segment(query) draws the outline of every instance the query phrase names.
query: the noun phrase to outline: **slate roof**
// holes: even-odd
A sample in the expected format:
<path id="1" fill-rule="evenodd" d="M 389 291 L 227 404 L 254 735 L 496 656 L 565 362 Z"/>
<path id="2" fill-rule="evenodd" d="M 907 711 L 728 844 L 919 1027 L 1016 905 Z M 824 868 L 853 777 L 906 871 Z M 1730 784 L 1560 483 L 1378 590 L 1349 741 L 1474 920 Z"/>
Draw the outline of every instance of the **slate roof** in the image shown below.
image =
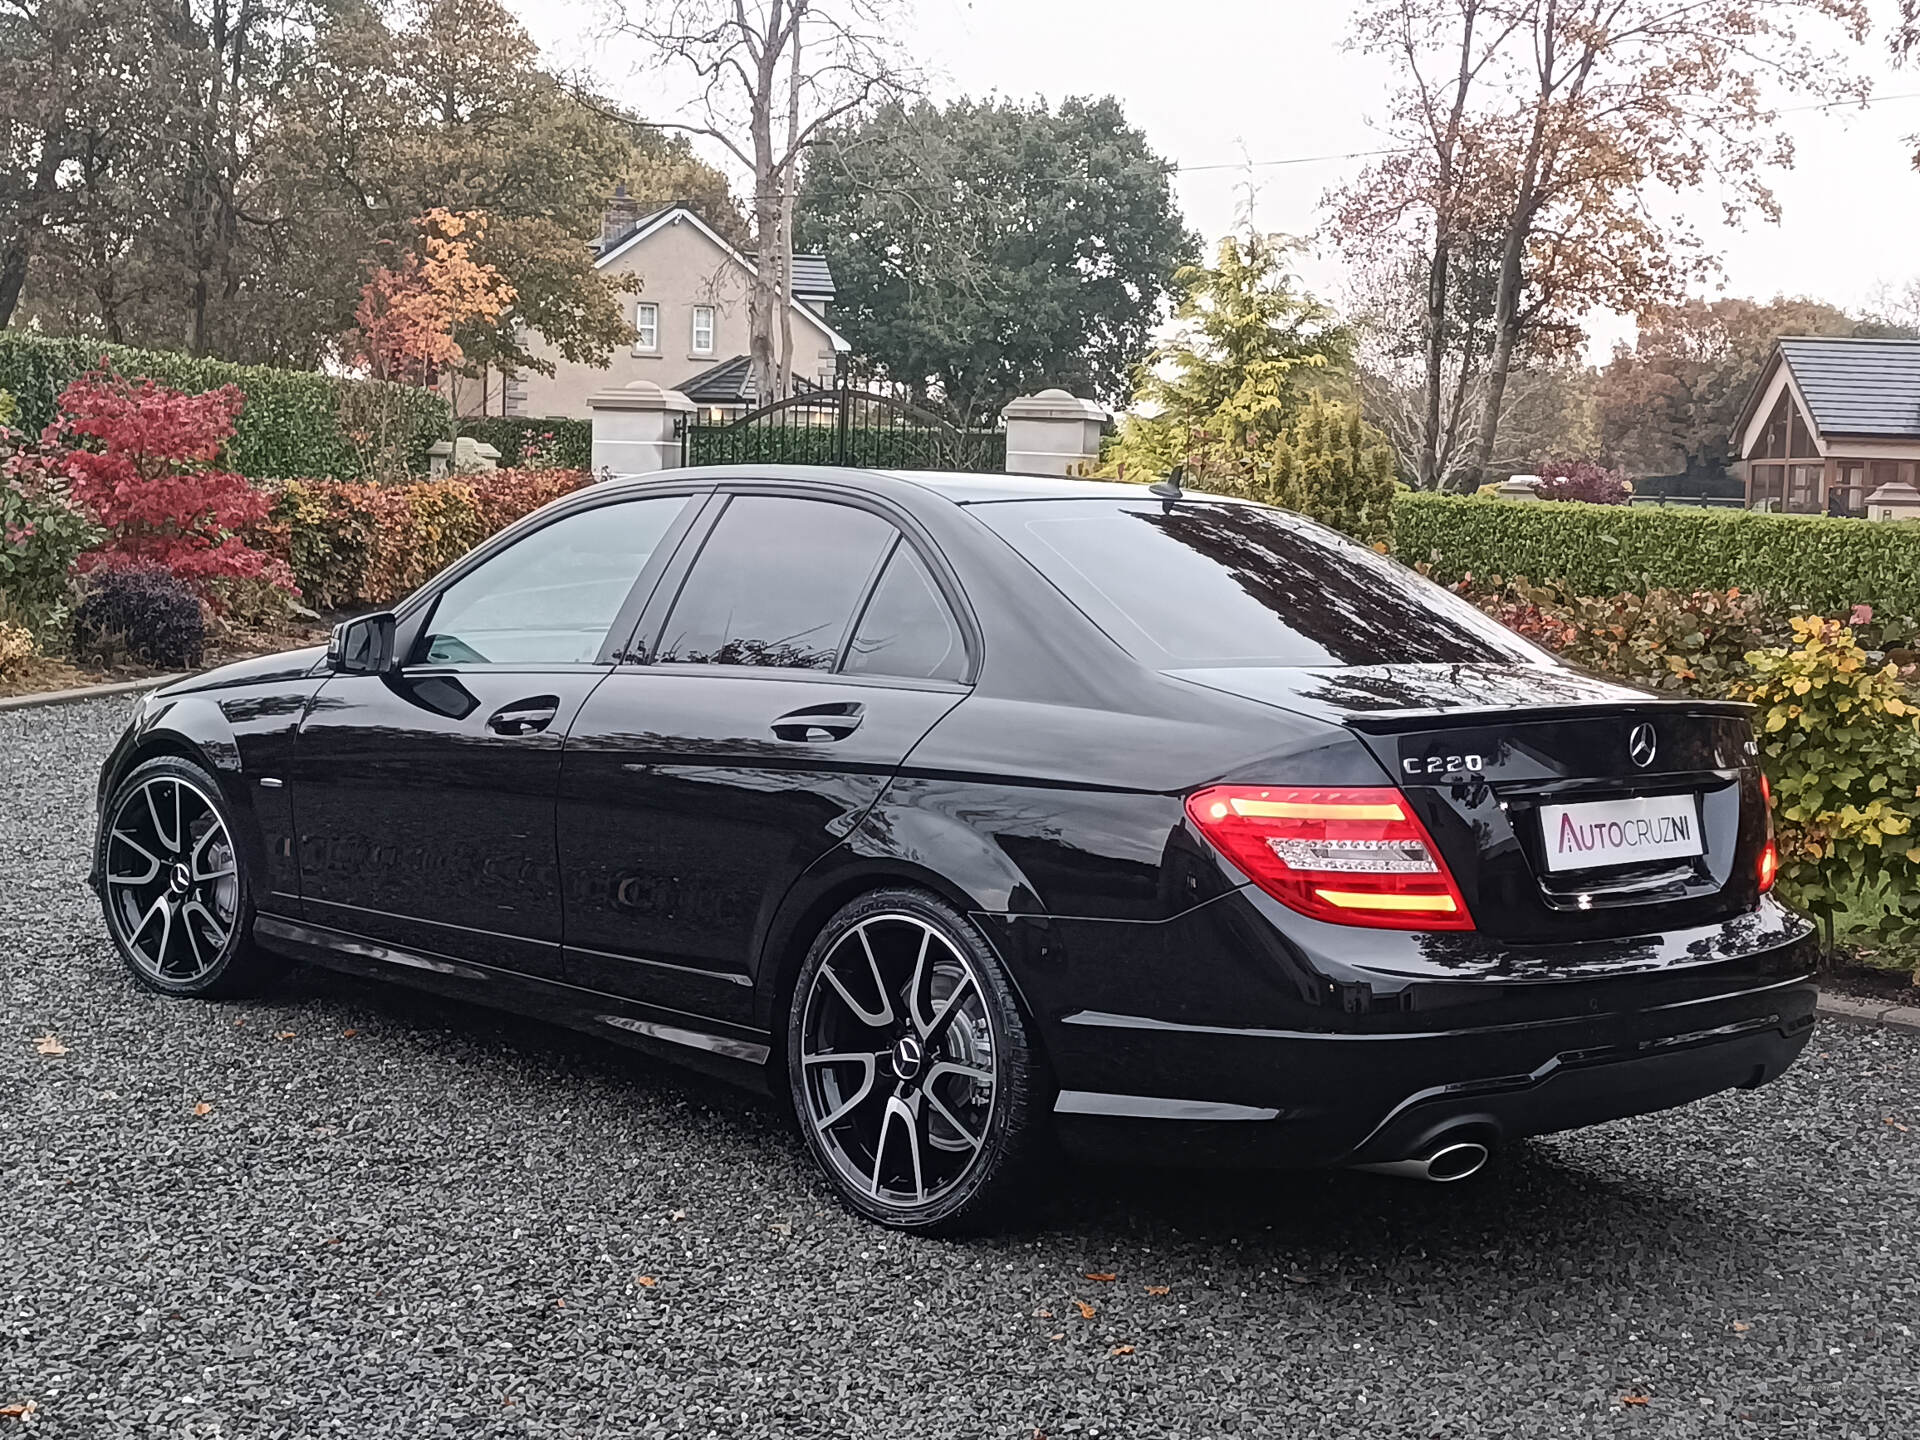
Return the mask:
<path id="1" fill-rule="evenodd" d="M 1783 337 L 1776 343 L 1797 387 L 1805 399 L 1812 420 L 1823 436 L 1920 437 L 1920 340 Z"/>
<path id="2" fill-rule="evenodd" d="M 793 296 L 802 300 L 832 301 L 835 297 L 836 289 L 829 265 L 824 255 L 813 253 L 796 253 L 793 258 Z M 745 257 L 749 263 L 757 263 L 757 255 L 748 253 Z"/>
<path id="3" fill-rule="evenodd" d="M 597 254 L 606 255 L 617 249 L 634 235 L 672 210 L 680 207 L 676 204 L 662 207 L 637 218 L 627 227 L 615 235 L 597 243 L 595 247 Z"/>
<path id="4" fill-rule="evenodd" d="M 698 406 L 743 405 L 754 406 L 756 393 L 749 356 L 741 355 L 724 361 L 701 372 L 674 387 Z"/>

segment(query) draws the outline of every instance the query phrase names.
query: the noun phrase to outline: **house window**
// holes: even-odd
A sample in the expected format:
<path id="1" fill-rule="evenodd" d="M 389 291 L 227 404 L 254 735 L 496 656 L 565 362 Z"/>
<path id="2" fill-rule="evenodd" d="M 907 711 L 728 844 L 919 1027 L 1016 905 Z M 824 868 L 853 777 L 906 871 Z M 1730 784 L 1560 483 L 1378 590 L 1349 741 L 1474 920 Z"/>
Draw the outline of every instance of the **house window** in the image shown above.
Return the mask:
<path id="1" fill-rule="evenodd" d="M 695 355 L 710 355 L 714 352 L 715 336 L 715 311 L 712 305 L 695 305 L 692 310 L 692 350 Z"/>
<path id="2" fill-rule="evenodd" d="M 1837 474 L 1828 496 L 1828 513 L 1852 516 L 1864 516 L 1866 512 L 1865 499 L 1867 492 L 1865 463 L 1856 461 L 1839 461 L 1837 467 Z"/>
<path id="3" fill-rule="evenodd" d="M 659 306 L 652 302 L 639 302 L 636 307 L 634 352 L 656 352 L 659 347 Z"/>
<path id="4" fill-rule="evenodd" d="M 1818 513 L 1820 509 L 1820 485 L 1823 467 L 1819 465 L 1795 464 L 1787 467 L 1785 504 L 1782 508 L 1789 513 L 1804 514 Z"/>

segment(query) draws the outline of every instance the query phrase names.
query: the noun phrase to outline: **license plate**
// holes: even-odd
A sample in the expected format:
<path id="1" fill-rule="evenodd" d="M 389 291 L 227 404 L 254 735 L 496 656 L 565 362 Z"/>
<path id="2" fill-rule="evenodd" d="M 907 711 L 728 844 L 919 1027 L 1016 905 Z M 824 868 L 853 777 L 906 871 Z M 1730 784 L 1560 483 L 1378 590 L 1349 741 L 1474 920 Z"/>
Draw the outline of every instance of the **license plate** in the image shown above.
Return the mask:
<path id="1" fill-rule="evenodd" d="M 1700 829 L 1699 807 L 1693 794 L 1541 806 L 1540 811 L 1547 869 L 1551 871 L 1586 869 L 1702 855 L 1704 850 Z"/>

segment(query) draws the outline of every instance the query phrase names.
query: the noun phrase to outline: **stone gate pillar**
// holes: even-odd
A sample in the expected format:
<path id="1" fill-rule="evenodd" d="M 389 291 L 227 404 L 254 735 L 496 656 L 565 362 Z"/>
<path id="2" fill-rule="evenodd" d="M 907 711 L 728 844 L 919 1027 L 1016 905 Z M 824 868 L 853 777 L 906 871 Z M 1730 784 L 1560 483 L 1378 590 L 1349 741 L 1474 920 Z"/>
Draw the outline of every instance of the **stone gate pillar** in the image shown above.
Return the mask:
<path id="1" fill-rule="evenodd" d="M 681 465 L 683 444 L 675 432 L 676 422 L 695 413 L 695 404 L 682 393 L 644 379 L 591 394 L 588 398 L 592 424 L 592 467 L 596 475 L 606 474 L 615 478 L 649 474 Z"/>
<path id="2" fill-rule="evenodd" d="M 1054 388 L 1014 399 L 1003 410 L 1007 439 L 1006 472 L 1047 475 L 1069 475 L 1089 472 L 1098 465 L 1101 433 L 1109 414 L 1095 402 L 1074 397 L 1064 389 Z"/>

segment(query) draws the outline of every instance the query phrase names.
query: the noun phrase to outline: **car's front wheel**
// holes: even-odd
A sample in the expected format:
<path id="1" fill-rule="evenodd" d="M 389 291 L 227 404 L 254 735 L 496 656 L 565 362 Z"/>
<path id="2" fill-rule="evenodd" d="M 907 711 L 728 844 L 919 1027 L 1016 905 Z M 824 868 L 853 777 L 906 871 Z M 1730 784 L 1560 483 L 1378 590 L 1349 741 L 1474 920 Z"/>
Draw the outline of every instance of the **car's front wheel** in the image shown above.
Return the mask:
<path id="1" fill-rule="evenodd" d="M 270 959 L 253 947 L 249 933 L 253 915 L 250 880 L 235 837 L 230 813 L 215 779 L 202 768 L 181 758 L 163 755 L 136 766 L 115 787 L 107 801 L 98 842 L 101 902 L 114 945 L 136 978 L 150 989 L 171 995 L 211 997 L 238 993 L 263 981 L 274 968 Z"/>
<path id="2" fill-rule="evenodd" d="M 1011 1219 L 1028 1195 L 1045 1140 L 1038 1096 L 1042 1070 L 1011 988 L 992 950 L 965 917 L 930 893 L 891 888 L 862 897 L 838 912 L 815 940 L 799 973 L 789 1012 L 787 1056 L 793 1110 L 809 1147 L 850 1209 L 887 1226 L 924 1233 L 958 1233 Z"/>

